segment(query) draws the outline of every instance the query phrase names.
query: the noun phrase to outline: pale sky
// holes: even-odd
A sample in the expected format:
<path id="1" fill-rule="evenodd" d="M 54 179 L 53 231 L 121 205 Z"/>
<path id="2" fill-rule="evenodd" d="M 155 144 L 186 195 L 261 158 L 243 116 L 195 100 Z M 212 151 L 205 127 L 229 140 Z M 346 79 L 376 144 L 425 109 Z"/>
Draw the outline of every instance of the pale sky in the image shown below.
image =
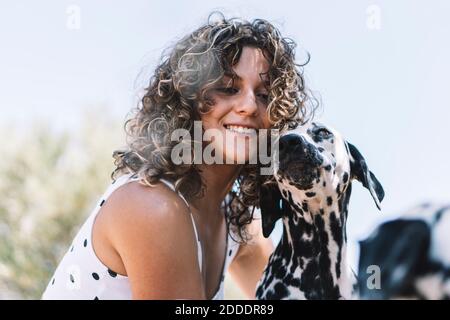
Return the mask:
<path id="1" fill-rule="evenodd" d="M 450 180 L 448 161 L 450 154 L 448 138 L 450 76 L 450 1 L 417 1 L 367 1 L 363 0 L 277 1 L 153 1 L 145 0 L 123 1 L 30 1 L 0 2 L 0 125 L 11 123 L 25 131 L 34 118 L 48 119 L 56 128 L 76 127 L 80 111 L 96 105 L 106 105 L 118 116 L 124 118 L 129 109 L 135 106 L 137 93 L 146 83 L 163 49 L 204 22 L 212 9 L 220 9 L 228 16 L 237 16 L 249 19 L 264 18 L 274 23 L 282 33 L 297 42 L 297 61 L 303 62 L 307 50 L 311 55 L 311 62 L 305 67 L 306 85 L 321 96 L 322 111 L 320 120 L 333 126 L 359 148 L 386 191 L 381 213 L 377 211 L 368 192 L 358 182 L 354 184 L 348 223 L 349 241 L 364 238 L 377 222 L 398 214 L 419 202 L 427 200 L 450 200 L 448 184 Z M 73 20 L 68 20 L 74 8 L 80 12 L 79 29 L 73 27 Z"/>

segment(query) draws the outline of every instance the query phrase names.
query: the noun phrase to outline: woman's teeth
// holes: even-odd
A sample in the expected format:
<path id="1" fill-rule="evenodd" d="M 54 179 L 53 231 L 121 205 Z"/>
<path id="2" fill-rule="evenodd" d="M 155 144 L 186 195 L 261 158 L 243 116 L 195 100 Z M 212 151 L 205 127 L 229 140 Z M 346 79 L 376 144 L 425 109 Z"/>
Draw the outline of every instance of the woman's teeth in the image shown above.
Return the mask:
<path id="1" fill-rule="evenodd" d="M 230 131 L 242 134 L 249 134 L 251 135 L 256 134 L 256 130 L 253 128 L 239 126 L 231 125 L 226 125 L 225 128 Z"/>

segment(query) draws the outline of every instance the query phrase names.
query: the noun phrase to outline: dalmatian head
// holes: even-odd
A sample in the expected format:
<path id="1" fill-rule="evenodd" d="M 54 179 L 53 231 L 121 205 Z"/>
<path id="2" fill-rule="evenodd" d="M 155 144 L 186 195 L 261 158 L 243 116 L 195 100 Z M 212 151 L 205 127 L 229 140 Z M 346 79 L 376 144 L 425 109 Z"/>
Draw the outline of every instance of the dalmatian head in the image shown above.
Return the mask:
<path id="1" fill-rule="evenodd" d="M 375 176 L 369 169 L 364 158 L 355 146 L 343 139 L 339 132 L 328 126 L 315 122 L 310 122 L 281 133 L 278 140 L 278 146 L 274 152 L 274 175 L 279 187 L 261 188 L 260 201 L 264 236 L 268 237 L 273 229 L 275 222 L 284 215 L 290 214 L 291 208 L 297 206 L 299 211 L 320 212 L 320 208 L 341 202 L 353 179 L 360 181 L 370 192 L 378 208 L 384 196 L 383 188 Z M 344 200 L 348 202 L 348 198 Z"/>

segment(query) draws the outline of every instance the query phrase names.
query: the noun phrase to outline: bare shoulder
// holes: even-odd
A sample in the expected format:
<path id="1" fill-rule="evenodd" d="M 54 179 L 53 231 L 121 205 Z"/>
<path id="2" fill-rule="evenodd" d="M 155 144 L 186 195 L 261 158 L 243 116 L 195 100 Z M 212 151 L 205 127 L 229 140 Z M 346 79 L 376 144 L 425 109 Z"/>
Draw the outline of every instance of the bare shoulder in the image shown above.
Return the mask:
<path id="1" fill-rule="evenodd" d="M 107 237 L 112 245 L 119 255 L 126 270 L 131 285 L 134 298 L 145 298 L 156 299 L 191 298 L 202 299 L 204 294 L 202 281 L 197 258 L 197 244 L 188 207 L 183 200 L 177 194 L 164 184 L 160 183 L 153 187 L 143 185 L 136 181 L 121 186 L 111 194 L 104 206 L 104 218 L 108 233 Z"/>
<path id="2" fill-rule="evenodd" d="M 184 201 L 173 191 L 168 187 L 162 183 L 158 183 L 156 186 L 152 187 L 141 184 L 135 180 L 120 187 L 111 194 L 107 202 L 111 222 L 120 224 L 126 221 L 129 222 L 135 221 L 141 223 L 148 222 L 149 224 L 156 223 L 160 223 L 166 221 L 166 223 L 181 223 L 189 218 L 189 211 Z M 134 224 L 126 224 L 131 226 Z"/>

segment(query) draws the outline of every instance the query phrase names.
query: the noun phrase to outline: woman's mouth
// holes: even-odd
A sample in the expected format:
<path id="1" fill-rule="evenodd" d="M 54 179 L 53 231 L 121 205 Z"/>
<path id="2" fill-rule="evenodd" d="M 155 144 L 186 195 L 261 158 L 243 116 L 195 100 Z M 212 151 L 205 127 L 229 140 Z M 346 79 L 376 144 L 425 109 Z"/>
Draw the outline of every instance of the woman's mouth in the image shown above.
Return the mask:
<path id="1" fill-rule="evenodd" d="M 257 134 L 257 130 L 255 128 L 243 126 L 233 125 L 224 125 L 225 129 L 228 131 L 235 133 L 246 135 L 255 135 Z"/>

